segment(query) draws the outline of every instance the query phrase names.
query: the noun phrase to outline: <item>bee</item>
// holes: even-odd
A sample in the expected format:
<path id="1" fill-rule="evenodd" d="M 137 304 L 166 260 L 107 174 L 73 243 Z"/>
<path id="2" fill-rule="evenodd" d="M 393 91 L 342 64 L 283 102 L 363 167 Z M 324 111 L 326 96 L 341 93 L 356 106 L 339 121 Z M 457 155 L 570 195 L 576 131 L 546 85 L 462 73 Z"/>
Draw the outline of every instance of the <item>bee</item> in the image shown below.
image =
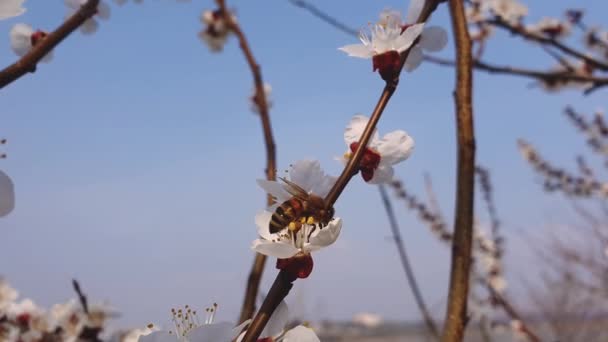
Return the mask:
<path id="1" fill-rule="evenodd" d="M 321 227 L 326 226 L 333 217 L 334 213 L 334 207 L 326 208 L 324 199 L 314 194 L 309 194 L 298 185 L 282 177 L 279 178 L 285 183 L 285 190 L 294 197 L 282 203 L 274 212 L 269 223 L 269 230 L 272 234 L 277 233 L 287 227 L 293 230 L 298 230 L 304 223 L 317 225 L 318 223 Z"/>

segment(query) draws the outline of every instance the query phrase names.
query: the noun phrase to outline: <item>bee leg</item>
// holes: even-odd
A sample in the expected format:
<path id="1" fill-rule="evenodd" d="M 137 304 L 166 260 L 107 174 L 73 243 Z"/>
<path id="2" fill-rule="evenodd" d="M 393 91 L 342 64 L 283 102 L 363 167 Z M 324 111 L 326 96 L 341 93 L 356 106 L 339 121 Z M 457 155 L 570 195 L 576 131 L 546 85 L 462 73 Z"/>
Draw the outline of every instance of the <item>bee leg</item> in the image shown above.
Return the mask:
<path id="1" fill-rule="evenodd" d="M 310 231 L 307 237 L 307 241 L 310 241 L 310 239 L 312 235 L 317 228 L 315 224 L 312 229 Z"/>

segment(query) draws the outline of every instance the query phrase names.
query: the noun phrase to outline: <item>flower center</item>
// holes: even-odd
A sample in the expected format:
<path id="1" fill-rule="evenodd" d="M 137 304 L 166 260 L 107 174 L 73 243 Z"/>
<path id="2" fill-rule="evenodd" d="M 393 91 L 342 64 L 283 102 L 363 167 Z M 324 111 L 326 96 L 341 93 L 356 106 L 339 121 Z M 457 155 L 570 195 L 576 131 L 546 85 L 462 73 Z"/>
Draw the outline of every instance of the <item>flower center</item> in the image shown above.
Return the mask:
<path id="1" fill-rule="evenodd" d="M 189 332 L 198 327 L 205 324 L 212 324 L 218 307 L 218 306 L 215 302 L 213 305 L 205 309 L 206 313 L 204 322 L 201 324 L 196 310 L 193 310 L 189 305 L 185 305 L 185 307 L 176 309 L 174 308 L 171 309 L 172 319 L 175 329 L 175 333 L 178 338 L 185 338 Z"/>
<path id="2" fill-rule="evenodd" d="M 363 156 L 359 163 L 359 169 L 361 172 L 363 178 L 366 182 L 372 179 L 375 171 L 378 167 L 381 160 L 381 155 L 377 152 L 367 147 L 364 150 Z M 353 154 L 359 146 L 359 142 L 354 142 L 349 146 Z"/>

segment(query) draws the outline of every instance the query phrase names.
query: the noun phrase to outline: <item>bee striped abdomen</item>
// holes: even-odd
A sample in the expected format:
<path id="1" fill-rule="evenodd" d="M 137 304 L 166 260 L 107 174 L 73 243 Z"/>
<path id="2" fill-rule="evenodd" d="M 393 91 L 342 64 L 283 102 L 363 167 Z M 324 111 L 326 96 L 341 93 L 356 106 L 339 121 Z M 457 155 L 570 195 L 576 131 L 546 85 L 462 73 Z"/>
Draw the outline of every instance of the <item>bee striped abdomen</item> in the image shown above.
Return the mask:
<path id="1" fill-rule="evenodd" d="M 285 228 L 289 223 L 293 221 L 298 217 L 300 212 L 302 208 L 302 204 L 297 198 L 293 198 L 284 202 L 279 206 L 273 214 L 269 223 L 269 230 L 271 234 L 277 233 Z"/>

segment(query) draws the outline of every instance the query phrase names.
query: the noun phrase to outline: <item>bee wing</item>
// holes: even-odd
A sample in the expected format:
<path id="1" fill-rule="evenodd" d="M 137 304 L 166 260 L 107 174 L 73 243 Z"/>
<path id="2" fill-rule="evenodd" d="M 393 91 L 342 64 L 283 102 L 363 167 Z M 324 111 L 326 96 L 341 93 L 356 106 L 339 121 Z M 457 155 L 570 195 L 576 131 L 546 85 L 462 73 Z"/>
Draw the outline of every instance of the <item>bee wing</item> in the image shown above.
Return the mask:
<path id="1" fill-rule="evenodd" d="M 296 184 L 288 180 L 283 177 L 279 177 L 286 185 L 285 190 L 293 196 L 300 199 L 305 200 L 309 199 L 309 194 L 302 188 Z"/>

